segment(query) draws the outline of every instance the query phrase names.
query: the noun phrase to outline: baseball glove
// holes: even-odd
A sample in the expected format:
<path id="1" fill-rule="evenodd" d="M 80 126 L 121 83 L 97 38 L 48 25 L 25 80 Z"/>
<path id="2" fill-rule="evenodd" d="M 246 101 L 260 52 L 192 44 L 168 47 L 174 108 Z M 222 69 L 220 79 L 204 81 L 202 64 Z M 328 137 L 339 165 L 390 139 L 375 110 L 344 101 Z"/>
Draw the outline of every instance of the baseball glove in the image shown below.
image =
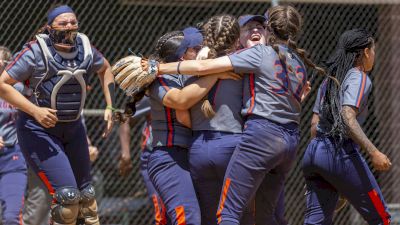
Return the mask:
<path id="1" fill-rule="evenodd" d="M 158 72 L 158 62 L 154 60 L 147 60 L 140 57 L 131 55 L 123 58 L 117 61 L 112 67 L 112 72 L 115 77 L 116 82 L 126 95 L 131 96 L 150 85 L 155 78 Z"/>

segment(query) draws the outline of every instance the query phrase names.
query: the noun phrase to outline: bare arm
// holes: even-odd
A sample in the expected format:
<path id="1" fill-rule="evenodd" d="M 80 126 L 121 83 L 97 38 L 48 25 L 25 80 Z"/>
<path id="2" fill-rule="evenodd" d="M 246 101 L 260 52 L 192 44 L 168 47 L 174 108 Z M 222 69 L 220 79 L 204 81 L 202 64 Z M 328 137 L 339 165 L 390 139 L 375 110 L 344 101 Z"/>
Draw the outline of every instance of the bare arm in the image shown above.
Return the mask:
<path id="1" fill-rule="evenodd" d="M 49 108 L 39 107 L 32 103 L 19 92 L 12 86 L 19 81 L 14 79 L 4 70 L 0 78 L 0 97 L 11 104 L 15 107 L 21 110 L 35 118 L 41 125 L 47 128 L 54 127 L 58 119 L 55 113 L 57 111 Z"/>
<path id="2" fill-rule="evenodd" d="M 176 115 L 177 121 L 184 125 L 185 126 L 189 128 L 193 127 L 191 125 L 191 119 L 190 112 L 187 110 L 176 110 Z"/>
<path id="3" fill-rule="evenodd" d="M 312 138 L 316 137 L 317 131 L 317 125 L 319 122 L 319 115 L 317 113 L 313 113 L 311 121 L 311 138 Z"/>
<path id="4" fill-rule="evenodd" d="M 98 148 L 96 146 L 92 145 L 91 139 L 90 139 L 88 135 L 87 136 L 88 145 L 89 151 L 89 156 L 90 160 L 92 163 L 97 159 L 99 152 L 98 153 Z"/>
<path id="5" fill-rule="evenodd" d="M 352 140 L 358 144 L 363 150 L 371 156 L 372 163 L 376 170 L 387 170 L 391 167 L 391 163 L 387 156 L 379 151 L 375 146 L 368 138 L 363 131 L 361 127 L 356 118 L 358 111 L 356 108 L 349 106 L 344 105 L 342 109 L 342 114 L 344 121 L 347 126 L 349 130 L 349 134 Z"/>
<path id="6" fill-rule="evenodd" d="M 166 94 L 163 99 L 163 104 L 168 107 L 173 108 L 177 110 L 186 110 L 190 108 L 203 98 L 211 89 L 218 79 L 231 79 L 238 80 L 241 78 L 240 75 L 235 74 L 231 72 L 225 73 L 214 74 L 214 75 L 202 77 L 191 84 L 188 85 L 181 89 L 174 88 L 170 90 Z"/>
<path id="7" fill-rule="evenodd" d="M 229 71 L 233 71 L 233 67 L 231 62 L 228 56 L 225 56 L 214 59 L 198 60 L 189 60 L 181 61 L 179 68 L 181 74 L 196 75 L 201 75 L 199 76 Z M 178 73 L 177 69 L 178 65 L 178 61 L 174 63 L 159 64 L 159 74 L 176 74 Z"/>
<path id="8" fill-rule="evenodd" d="M 122 176 L 127 175 L 130 171 L 132 168 L 130 150 L 130 127 L 129 122 L 125 122 L 127 123 L 122 123 L 119 128 L 119 136 L 121 147 L 121 153 L 119 165 L 119 171 Z"/>
<path id="9" fill-rule="evenodd" d="M 14 79 L 4 70 L 1 76 L 0 81 L 0 97 L 11 104 L 15 107 L 27 113 L 32 116 L 33 116 L 35 109 L 37 106 L 32 103 L 27 99 L 19 92 L 14 88 L 11 86 L 17 83 L 18 81 Z"/>
<path id="10" fill-rule="evenodd" d="M 0 136 L 0 151 L 4 146 L 4 141 L 2 136 Z"/>
<path id="11" fill-rule="evenodd" d="M 111 132 L 113 124 L 112 115 L 112 109 L 114 105 L 114 77 L 112 73 L 111 72 L 111 67 L 108 61 L 104 58 L 104 62 L 102 67 L 97 72 L 99 78 L 102 86 L 102 88 L 107 106 L 107 107 L 104 114 L 104 120 L 107 121 L 107 125 L 106 129 L 103 134 L 103 137 L 107 137 L 110 132 Z"/>
<path id="12" fill-rule="evenodd" d="M 129 122 L 125 122 L 127 123 L 122 123 L 119 128 L 119 137 L 121 145 L 121 157 L 130 159 L 130 129 Z"/>

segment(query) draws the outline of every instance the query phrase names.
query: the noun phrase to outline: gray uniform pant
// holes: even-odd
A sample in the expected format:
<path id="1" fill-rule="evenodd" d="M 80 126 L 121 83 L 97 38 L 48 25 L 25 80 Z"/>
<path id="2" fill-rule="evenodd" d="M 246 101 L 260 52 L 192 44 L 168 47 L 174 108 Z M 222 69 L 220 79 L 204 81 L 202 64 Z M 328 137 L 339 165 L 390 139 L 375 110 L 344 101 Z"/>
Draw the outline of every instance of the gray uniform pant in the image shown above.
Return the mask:
<path id="1" fill-rule="evenodd" d="M 49 225 L 50 207 L 52 199 L 49 193 L 47 188 L 37 175 L 30 169 L 28 169 L 28 187 L 27 196 L 25 201 L 25 205 L 24 209 L 23 218 L 24 225 Z"/>

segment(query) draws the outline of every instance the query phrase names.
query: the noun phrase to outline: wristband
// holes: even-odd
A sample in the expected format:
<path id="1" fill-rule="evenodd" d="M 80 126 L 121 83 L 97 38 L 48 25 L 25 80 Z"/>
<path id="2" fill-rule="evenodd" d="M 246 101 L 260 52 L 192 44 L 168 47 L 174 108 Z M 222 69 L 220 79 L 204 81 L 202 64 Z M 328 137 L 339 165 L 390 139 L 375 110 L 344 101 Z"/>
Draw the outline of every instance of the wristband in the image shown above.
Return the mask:
<path id="1" fill-rule="evenodd" d="M 107 109 L 109 109 L 113 111 L 117 111 L 117 109 L 112 107 L 112 106 L 107 105 L 106 108 Z"/>

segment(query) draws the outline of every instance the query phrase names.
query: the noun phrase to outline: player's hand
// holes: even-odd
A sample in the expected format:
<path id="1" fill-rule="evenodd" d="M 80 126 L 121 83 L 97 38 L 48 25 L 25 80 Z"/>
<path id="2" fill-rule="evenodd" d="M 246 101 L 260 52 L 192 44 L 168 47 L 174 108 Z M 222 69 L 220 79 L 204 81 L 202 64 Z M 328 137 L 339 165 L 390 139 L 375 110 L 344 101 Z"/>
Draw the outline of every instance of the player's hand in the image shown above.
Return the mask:
<path id="1" fill-rule="evenodd" d="M 307 81 L 305 86 L 303 87 L 303 91 L 301 95 L 301 102 L 303 102 L 307 97 L 311 91 L 311 85 L 310 81 Z"/>
<path id="2" fill-rule="evenodd" d="M 119 163 L 119 172 L 121 176 L 126 176 L 131 171 L 133 166 L 132 165 L 131 159 L 130 155 L 121 155 Z"/>
<path id="3" fill-rule="evenodd" d="M 106 127 L 102 135 L 103 138 L 106 138 L 111 133 L 113 126 L 114 121 L 113 120 L 113 113 L 112 109 L 106 108 L 104 114 L 104 121 L 106 121 Z"/>
<path id="4" fill-rule="evenodd" d="M 145 71 L 147 71 L 149 67 L 149 63 L 148 59 L 146 59 L 142 58 L 141 61 L 142 70 Z"/>
<path id="5" fill-rule="evenodd" d="M 0 149 L 2 149 L 5 145 L 4 146 L 4 141 L 2 136 L 0 136 Z"/>
<path id="6" fill-rule="evenodd" d="M 385 171 L 389 170 L 392 164 L 387 156 L 378 150 L 375 150 L 370 153 L 372 164 L 375 169 L 379 171 Z"/>
<path id="7" fill-rule="evenodd" d="M 35 119 L 41 125 L 46 128 L 50 128 L 55 126 L 58 120 L 57 116 L 56 115 L 57 110 L 51 109 L 52 108 L 40 107 L 36 107 L 32 115 Z"/>
<path id="8" fill-rule="evenodd" d="M 219 73 L 215 75 L 219 78 L 218 79 L 224 80 L 227 79 L 239 80 L 242 79 L 242 76 L 233 72 L 222 72 L 224 73 Z"/>
<path id="9" fill-rule="evenodd" d="M 92 145 L 89 145 L 89 153 L 90 161 L 93 162 L 97 159 L 99 152 L 97 147 Z"/>

